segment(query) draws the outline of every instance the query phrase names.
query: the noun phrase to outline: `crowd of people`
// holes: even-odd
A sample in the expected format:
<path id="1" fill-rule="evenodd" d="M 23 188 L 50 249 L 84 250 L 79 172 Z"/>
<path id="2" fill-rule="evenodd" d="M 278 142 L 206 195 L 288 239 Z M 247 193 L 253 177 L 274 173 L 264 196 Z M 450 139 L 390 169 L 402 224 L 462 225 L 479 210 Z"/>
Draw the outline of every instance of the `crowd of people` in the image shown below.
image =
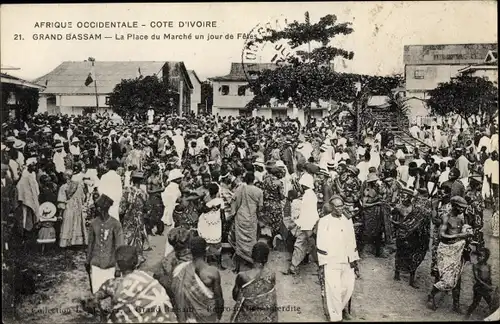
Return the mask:
<path id="1" fill-rule="evenodd" d="M 409 285 L 418 289 L 415 273 L 431 247 L 432 266 L 429 272 L 436 280 L 428 299 L 428 307 L 436 309 L 437 294 L 452 291 L 454 311 L 460 312 L 461 273 L 467 262 L 474 265 L 474 300 L 465 315 L 470 316 L 483 297 L 493 313 L 498 307 L 498 289 L 493 286 L 483 230 L 490 225 L 494 237 L 498 237 L 498 132 L 495 126 L 481 128 L 476 131 L 458 130 L 445 123 L 423 126 L 411 125 L 409 131 L 418 145 L 410 147 L 402 145 L 376 125 L 364 131 L 358 140 L 349 133 L 339 118 L 314 119 L 304 127 L 297 120 L 238 117 L 194 116 L 180 117 L 148 114 L 148 119 L 137 117 L 119 123 L 108 115 L 77 116 L 37 114 L 19 123 L 12 121 L 2 124 L 2 211 L 3 249 L 40 247 L 41 253 L 57 244 L 62 249 L 87 248 L 87 265 L 93 296 L 83 304 L 89 309 L 101 300 L 111 296 L 114 304 L 107 316 L 112 322 L 136 321 L 152 322 L 207 322 L 220 320 L 224 310 L 220 273 L 224 251 L 231 253 L 236 277 L 232 296 L 236 303 L 231 320 L 237 322 L 273 322 L 278 320 L 275 272 L 267 266 L 270 250 L 281 247 L 291 253 L 291 261 L 284 275 L 298 275 L 304 262 L 317 264 L 326 318 L 337 322 L 349 317 L 350 299 L 359 270 L 358 260 L 372 252 L 376 258 L 395 253 L 394 280 L 400 280 L 400 272 L 410 273 Z M 138 269 L 146 259 L 150 236 L 165 236 L 164 258 L 151 274 Z M 482 213 L 486 207 L 494 210 L 490 224 L 485 224 Z"/>

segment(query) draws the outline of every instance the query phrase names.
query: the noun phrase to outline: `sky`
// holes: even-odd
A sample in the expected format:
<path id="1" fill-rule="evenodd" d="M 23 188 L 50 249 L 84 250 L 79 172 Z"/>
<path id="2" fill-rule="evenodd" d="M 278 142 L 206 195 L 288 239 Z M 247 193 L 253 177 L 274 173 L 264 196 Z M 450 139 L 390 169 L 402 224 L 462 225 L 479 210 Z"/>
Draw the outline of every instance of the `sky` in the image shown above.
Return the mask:
<path id="1" fill-rule="evenodd" d="M 7 73 L 30 80 L 37 78 L 51 71 L 64 61 L 82 61 L 92 56 L 98 61 L 183 61 L 188 69 L 195 70 L 200 79 L 228 74 L 231 62 L 241 62 L 245 40 L 238 37 L 238 33 L 248 34 L 257 26 L 276 21 L 304 21 L 304 12 L 308 11 L 312 24 L 327 14 L 335 14 L 338 22 L 351 22 L 354 31 L 351 35 L 336 37 L 330 44 L 356 53 L 353 60 L 344 62 L 336 61 L 336 69 L 340 71 L 376 75 L 386 75 L 403 72 L 403 46 L 415 44 L 491 43 L 497 42 L 497 10 L 496 1 L 407 1 L 403 2 L 350 2 L 234 3 L 114 4 L 52 4 L 2 5 L 0 9 L 1 66 L 13 66 L 21 69 Z M 119 37 L 128 33 L 145 36 L 170 34 L 206 34 L 223 35 L 222 39 L 204 40 L 165 39 L 155 40 L 115 40 L 115 34 Z M 91 29 L 77 28 L 77 22 L 96 22 L 115 21 L 138 22 L 140 29 L 115 29 L 111 28 Z M 73 41 L 64 39 L 68 33 L 75 34 L 89 33 L 102 35 L 102 40 Z M 37 22 L 72 22 L 73 29 L 35 28 Z M 179 27 L 179 21 L 216 21 L 216 27 Z M 61 33 L 64 40 L 34 40 L 34 35 Z M 159 21 L 171 21 L 174 27 L 152 28 L 150 23 Z M 259 57 L 260 61 L 270 60 L 269 52 L 272 48 L 268 46 Z M 232 34 L 235 39 L 225 39 L 226 34 Z"/>

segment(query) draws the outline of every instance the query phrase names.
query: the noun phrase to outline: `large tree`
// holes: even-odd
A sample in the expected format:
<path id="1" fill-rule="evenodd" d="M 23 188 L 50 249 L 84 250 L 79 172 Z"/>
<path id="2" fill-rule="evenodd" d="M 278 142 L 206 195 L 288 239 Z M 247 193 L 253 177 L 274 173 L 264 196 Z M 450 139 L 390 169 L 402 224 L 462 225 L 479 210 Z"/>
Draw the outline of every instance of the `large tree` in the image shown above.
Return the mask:
<path id="1" fill-rule="evenodd" d="M 280 31 L 268 28 L 265 36 L 256 39 L 247 43 L 248 48 L 257 43 L 269 42 L 274 44 L 285 39 L 294 52 L 286 58 L 284 64 L 280 65 L 275 69 L 269 69 L 262 71 L 249 72 L 255 74 L 255 78 L 249 85 L 255 96 L 248 104 L 248 108 L 253 109 L 270 105 L 271 100 L 275 99 L 278 103 L 303 109 L 308 119 L 312 103 L 320 106 L 320 100 L 327 101 L 333 100 L 339 102 L 352 101 L 356 94 L 354 84 L 331 69 L 331 64 L 337 56 L 350 61 L 355 53 L 330 45 L 331 41 L 338 35 L 347 35 L 352 33 L 351 23 L 347 22 L 339 23 L 336 16 L 330 14 L 320 18 L 318 22 L 311 24 L 309 20 L 309 14 L 305 12 L 305 22 L 294 21 Z M 300 49 L 306 45 L 311 46 L 319 43 L 321 45 L 311 50 Z"/>
<path id="2" fill-rule="evenodd" d="M 438 87 L 428 92 L 430 97 L 427 101 L 428 106 L 431 108 L 431 112 L 436 115 L 447 117 L 455 115 L 461 116 L 470 127 L 478 117 L 482 124 L 490 122 L 498 108 L 498 90 L 492 82 L 485 79 L 486 78 L 461 75 L 448 82 L 439 84 Z"/>
<path id="3" fill-rule="evenodd" d="M 156 76 L 147 76 L 133 79 L 124 79 L 118 84 L 115 87 L 109 98 L 109 104 L 113 111 L 122 116 L 138 114 L 145 116 L 148 109 L 151 108 L 155 110 L 155 112 L 172 113 L 175 111 L 176 103 L 178 99 L 178 95 L 172 87 L 168 83 L 161 80 Z"/>

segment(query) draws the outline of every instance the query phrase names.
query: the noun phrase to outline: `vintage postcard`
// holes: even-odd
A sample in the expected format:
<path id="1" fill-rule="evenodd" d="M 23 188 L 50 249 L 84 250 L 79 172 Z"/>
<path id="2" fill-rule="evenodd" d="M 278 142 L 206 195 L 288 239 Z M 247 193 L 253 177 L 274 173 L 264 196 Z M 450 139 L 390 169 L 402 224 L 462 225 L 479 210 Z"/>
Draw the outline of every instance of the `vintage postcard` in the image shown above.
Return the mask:
<path id="1" fill-rule="evenodd" d="M 499 321 L 499 175 L 498 142 L 498 26 L 496 1 L 325 1 L 321 2 L 106 3 L 94 4 L 9 4 L 0 6 L 1 115 L 2 321 L 6 323 L 96 323 L 420 321 Z"/>

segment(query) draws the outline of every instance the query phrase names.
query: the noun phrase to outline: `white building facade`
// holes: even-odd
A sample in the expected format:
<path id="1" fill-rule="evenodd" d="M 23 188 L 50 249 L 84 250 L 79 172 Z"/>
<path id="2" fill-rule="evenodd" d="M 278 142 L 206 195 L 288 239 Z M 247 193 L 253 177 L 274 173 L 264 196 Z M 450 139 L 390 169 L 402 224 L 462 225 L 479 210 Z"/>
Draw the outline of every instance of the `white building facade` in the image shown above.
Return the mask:
<path id="1" fill-rule="evenodd" d="M 177 114 L 181 115 L 191 110 L 191 95 L 193 88 L 187 71 L 183 62 L 153 61 L 131 61 L 121 62 L 97 61 L 93 70 L 93 76 L 94 82 L 86 86 L 85 81 L 92 68 L 91 62 L 64 62 L 47 74 L 39 78 L 34 82 L 46 88 L 40 93 L 38 113 L 78 115 L 83 114 L 85 110 L 99 108 L 97 113 L 113 112 L 109 105 L 109 97 L 116 85 L 120 83 L 122 79 L 133 79 L 140 76 L 150 76 L 155 75 L 161 79 L 168 81 L 178 94 L 176 110 Z"/>
<path id="2" fill-rule="evenodd" d="M 304 111 L 278 104 L 275 100 L 271 102 L 271 107 L 262 107 L 253 112 L 246 109 L 246 105 L 251 101 L 254 96 L 250 88 L 246 88 L 248 82 L 241 63 L 232 63 L 230 74 L 223 76 L 211 78 L 213 86 L 213 99 L 212 114 L 220 116 L 256 116 L 263 117 L 267 119 L 274 118 L 283 118 L 287 116 L 294 118 L 299 118 L 300 122 L 304 124 Z M 328 113 L 329 103 L 325 102 L 319 107 L 313 106 L 311 110 L 311 117 L 320 119 Z M 263 69 L 276 67 L 272 64 L 251 64 L 248 68 L 264 70 Z"/>

